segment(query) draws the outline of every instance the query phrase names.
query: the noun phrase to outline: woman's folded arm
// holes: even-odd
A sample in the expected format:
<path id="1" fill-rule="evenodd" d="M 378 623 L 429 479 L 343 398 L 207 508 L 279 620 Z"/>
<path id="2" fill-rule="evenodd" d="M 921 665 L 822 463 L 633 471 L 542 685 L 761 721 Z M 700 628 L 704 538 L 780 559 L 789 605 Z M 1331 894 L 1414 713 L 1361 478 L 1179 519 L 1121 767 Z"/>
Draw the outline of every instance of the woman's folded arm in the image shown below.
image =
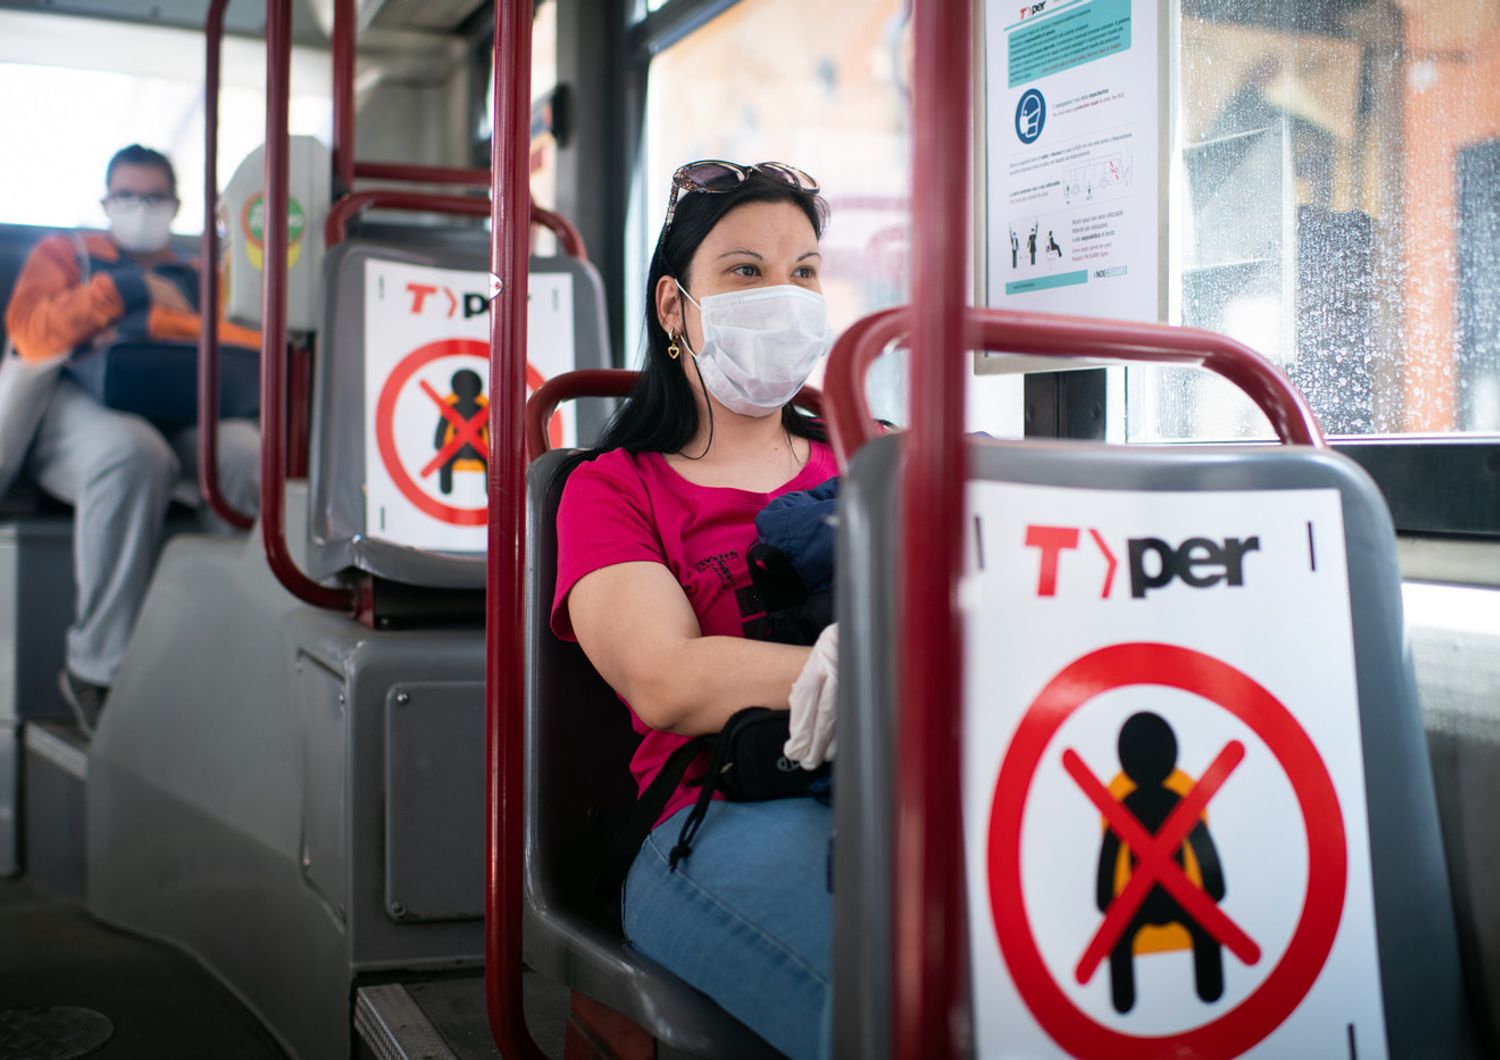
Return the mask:
<path id="1" fill-rule="evenodd" d="M 643 722 L 655 729 L 691 736 L 718 732 L 731 715 L 750 705 L 786 709 L 791 688 L 809 656 L 809 648 L 723 636 L 704 636 L 688 598 L 668 568 L 655 562 L 626 562 L 602 568 L 579 579 L 566 601 L 574 633 L 589 660 L 616 692 L 626 699 Z"/>

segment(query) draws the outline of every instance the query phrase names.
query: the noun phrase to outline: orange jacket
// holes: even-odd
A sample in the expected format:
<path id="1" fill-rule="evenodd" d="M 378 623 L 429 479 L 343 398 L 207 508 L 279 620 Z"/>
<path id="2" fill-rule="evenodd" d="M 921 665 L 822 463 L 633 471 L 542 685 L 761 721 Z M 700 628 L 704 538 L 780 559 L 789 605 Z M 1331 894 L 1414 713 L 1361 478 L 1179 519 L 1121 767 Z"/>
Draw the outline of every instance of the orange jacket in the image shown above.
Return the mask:
<path id="1" fill-rule="evenodd" d="M 110 327 L 129 320 L 142 337 L 166 339 L 197 339 L 201 326 L 200 314 L 153 304 L 145 279 L 146 268 L 122 258 L 116 245 L 103 235 L 85 235 L 82 242 L 92 264 L 90 280 L 83 282 L 76 243 L 68 236 L 52 236 L 41 241 L 30 254 L 16 282 L 6 313 L 6 327 L 20 357 L 42 361 L 77 348 Z M 259 348 L 259 333 L 229 323 L 221 318 L 219 335 L 222 342 Z M 197 270 L 179 261 L 165 263 L 182 278 Z"/>

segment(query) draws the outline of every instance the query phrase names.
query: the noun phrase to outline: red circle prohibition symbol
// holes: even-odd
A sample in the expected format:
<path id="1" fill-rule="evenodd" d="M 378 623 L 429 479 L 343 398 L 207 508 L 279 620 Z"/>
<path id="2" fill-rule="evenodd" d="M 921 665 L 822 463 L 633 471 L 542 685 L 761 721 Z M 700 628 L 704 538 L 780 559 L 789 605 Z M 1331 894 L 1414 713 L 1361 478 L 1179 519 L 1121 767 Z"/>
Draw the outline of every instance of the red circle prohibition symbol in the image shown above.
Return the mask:
<path id="1" fill-rule="evenodd" d="M 477 339 L 443 339 L 421 346 L 400 361 L 387 379 L 380 392 L 375 413 L 376 441 L 383 462 L 399 492 L 419 510 L 441 521 L 460 526 L 480 526 L 487 522 L 487 505 L 465 508 L 442 503 L 424 491 L 403 465 L 394 437 L 394 415 L 398 398 L 418 370 L 436 360 L 452 356 L 471 356 L 489 361 L 489 345 Z M 535 392 L 546 380 L 528 361 L 526 368 L 528 393 Z M 553 417 L 549 430 L 549 438 L 554 449 L 563 445 L 561 418 Z"/>
<path id="2" fill-rule="evenodd" d="M 1049 682 L 1023 716 L 1001 766 L 990 814 L 988 856 L 991 909 L 1000 948 L 1020 996 L 1044 1030 L 1064 1049 L 1078 1057 L 1235 1056 L 1247 1051 L 1278 1027 L 1296 1009 L 1320 973 L 1336 936 L 1345 898 L 1348 854 L 1336 790 L 1315 745 L 1285 706 L 1249 676 L 1216 658 L 1181 646 L 1153 643 L 1125 643 L 1097 650 L 1074 661 Z M 1133 1036 L 1099 1023 L 1078 1007 L 1056 983 L 1039 950 L 1025 910 L 1020 863 L 1023 814 L 1030 786 L 1043 756 L 1062 724 L 1086 702 L 1107 691 L 1137 685 L 1166 686 L 1193 693 L 1218 704 L 1249 727 L 1268 747 L 1291 782 L 1305 826 L 1308 846 L 1308 883 L 1300 917 L 1285 953 L 1260 986 L 1236 1007 L 1208 1023 L 1180 1033 L 1153 1037 Z"/>

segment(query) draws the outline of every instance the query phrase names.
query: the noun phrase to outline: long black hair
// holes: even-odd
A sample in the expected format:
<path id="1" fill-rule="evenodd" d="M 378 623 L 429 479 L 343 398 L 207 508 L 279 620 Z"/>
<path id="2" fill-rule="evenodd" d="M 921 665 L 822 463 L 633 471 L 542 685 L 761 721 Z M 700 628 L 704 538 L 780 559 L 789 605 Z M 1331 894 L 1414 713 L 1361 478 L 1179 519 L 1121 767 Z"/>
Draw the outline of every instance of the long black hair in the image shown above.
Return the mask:
<path id="1" fill-rule="evenodd" d="M 679 196 L 672 224 L 659 238 L 651 261 L 646 288 L 646 354 L 635 388 L 604 429 L 594 454 L 619 448 L 631 452 L 677 453 L 697 434 L 699 413 L 691 385 L 681 369 L 667 351 L 671 341 L 656 312 L 656 288 L 662 276 L 671 276 L 687 288 L 692 258 L 706 237 L 729 211 L 747 204 L 790 202 L 805 213 L 817 237 L 821 239 L 828 209 L 821 197 L 753 171 L 746 180 L 725 193 L 685 192 Z M 781 414 L 783 428 L 791 435 L 818 441 L 827 440 L 823 426 L 787 404 Z"/>

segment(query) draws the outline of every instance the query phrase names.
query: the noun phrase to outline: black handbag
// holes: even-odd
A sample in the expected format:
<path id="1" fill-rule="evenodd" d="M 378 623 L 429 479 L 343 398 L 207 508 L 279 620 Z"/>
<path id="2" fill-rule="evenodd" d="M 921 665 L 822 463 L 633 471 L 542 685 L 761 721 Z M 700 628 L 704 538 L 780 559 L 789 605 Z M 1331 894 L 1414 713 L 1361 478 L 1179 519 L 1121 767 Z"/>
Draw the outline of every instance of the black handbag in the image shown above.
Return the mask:
<path id="1" fill-rule="evenodd" d="M 676 750 L 637 801 L 628 820 L 606 854 L 596 879 L 596 892 L 606 896 L 617 895 L 637 853 L 691 764 L 705 749 L 711 751 L 709 767 L 702 780 L 698 797 L 669 856 L 671 871 L 691 853 L 692 842 L 705 817 L 715 790 L 731 801 L 754 801 L 807 796 L 827 785 L 831 764 L 809 771 L 784 756 L 783 748 L 790 735 L 790 712 L 750 706 L 733 714 L 718 735 L 697 737 Z"/>

